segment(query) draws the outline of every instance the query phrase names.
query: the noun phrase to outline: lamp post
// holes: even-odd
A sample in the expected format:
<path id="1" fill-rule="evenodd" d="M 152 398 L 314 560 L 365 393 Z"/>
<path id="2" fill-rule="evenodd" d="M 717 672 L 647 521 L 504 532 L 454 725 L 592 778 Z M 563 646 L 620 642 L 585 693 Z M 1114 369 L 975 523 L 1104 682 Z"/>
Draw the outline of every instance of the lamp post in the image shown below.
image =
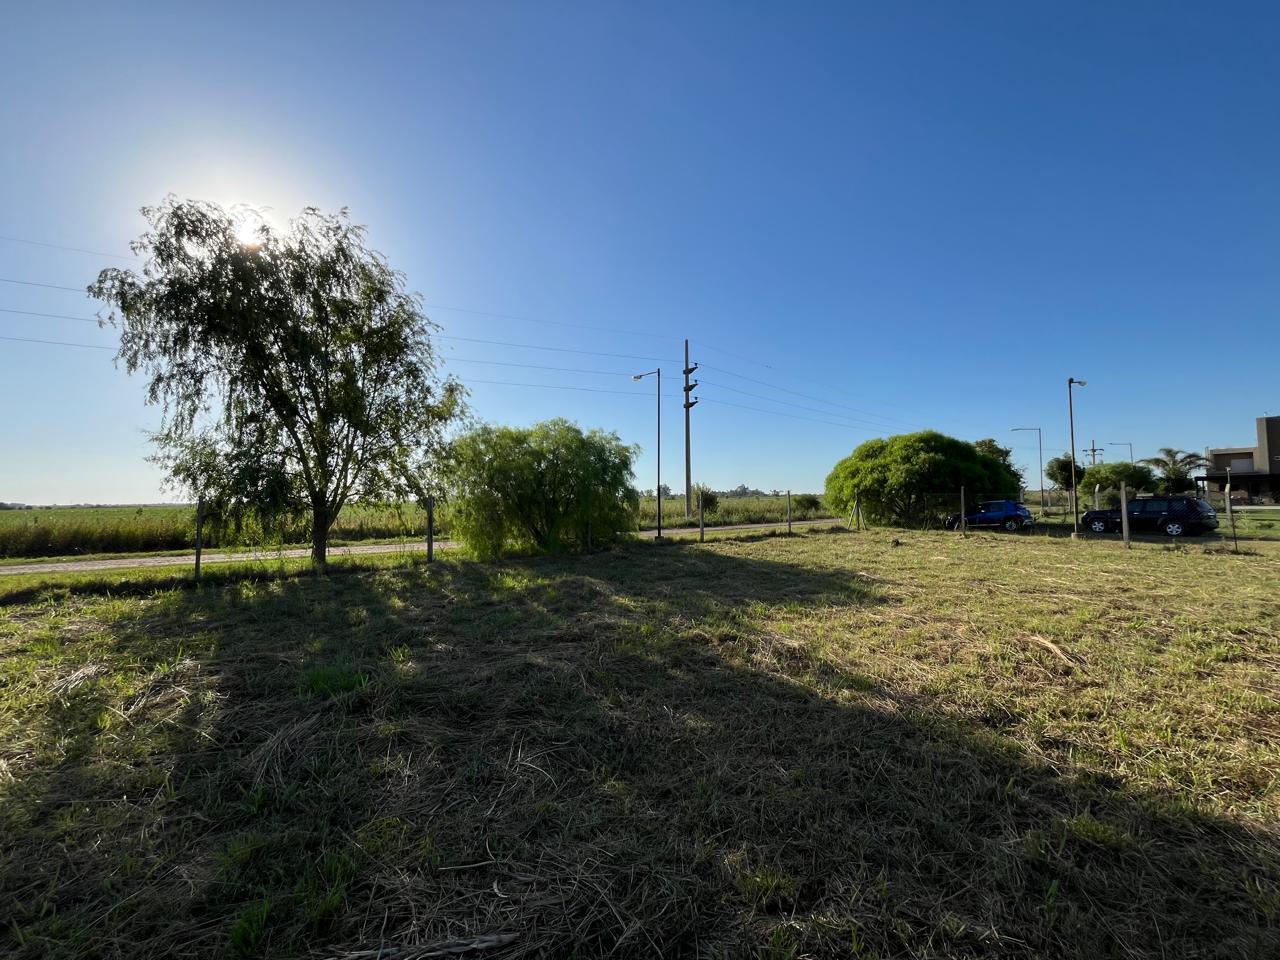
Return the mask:
<path id="1" fill-rule="evenodd" d="M 1020 428 L 1011 428 L 1011 432 L 1026 431 L 1035 431 L 1038 436 L 1039 460 L 1039 474 L 1038 483 L 1041 490 L 1042 510 L 1047 510 L 1048 506 L 1046 492 L 1044 488 L 1044 478 L 1042 432 L 1041 427 L 1024 427 Z"/>
<path id="2" fill-rule="evenodd" d="M 661 371 L 660 367 L 652 371 L 633 375 L 633 381 L 639 381 L 648 376 L 652 375 L 656 376 L 657 418 L 657 440 L 656 445 L 657 467 L 657 484 L 655 489 L 657 512 L 657 529 L 655 539 L 660 540 L 662 532 L 662 502 L 661 479 Z"/>
<path id="3" fill-rule="evenodd" d="M 1071 461 L 1071 494 L 1073 513 L 1073 538 L 1079 538 L 1079 521 L 1078 498 L 1075 451 L 1073 401 L 1073 386 L 1087 386 L 1086 381 L 1070 377 L 1067 379 L 1069 415 L 1069 425 L 1071 449 L 1070 453 Z"/>
<path id="4" fill-rule="evenodd" d="M 1130 442 L 1108 442 L 1108 445 L 1119 446 L 1125 446 L 1128 448 L 1131 465 L 1134 463 L 1133 444 Z"/>

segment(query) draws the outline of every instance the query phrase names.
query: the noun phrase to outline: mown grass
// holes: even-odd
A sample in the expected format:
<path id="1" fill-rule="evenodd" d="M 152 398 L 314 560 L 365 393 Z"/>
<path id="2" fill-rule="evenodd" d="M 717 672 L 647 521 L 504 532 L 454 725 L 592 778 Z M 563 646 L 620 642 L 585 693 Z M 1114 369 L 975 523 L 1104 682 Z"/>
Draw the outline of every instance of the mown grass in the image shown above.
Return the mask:
<path id="1" fill-rule="evenodd" d="M 1018 537 L 874 532 L 630 545 L 585 559 L 343 563 L 321 579 L 294 565 L 220 569 L 197 591 L 167 571 L 0 582 L 0 897 L 4 956 L 405 956 L 477 948 L 483 956 L 1040 957 L 1268 957 L 1280 955 L 1280 721 L 1280 555 L 1267 543 L 1254 555 Z"/>

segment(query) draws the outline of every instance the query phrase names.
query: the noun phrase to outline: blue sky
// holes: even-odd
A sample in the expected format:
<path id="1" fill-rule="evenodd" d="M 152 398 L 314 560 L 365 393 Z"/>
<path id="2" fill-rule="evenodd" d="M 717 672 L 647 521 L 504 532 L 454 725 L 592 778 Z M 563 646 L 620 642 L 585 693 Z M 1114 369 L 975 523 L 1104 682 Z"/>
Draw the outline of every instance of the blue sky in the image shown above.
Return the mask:
<path id="1" fill-rule="evenodd" d="M 714 485 L 819 490 L 830 466 L 865 438 L 929 425 L 964 438 L 1012 438 L 1034 477 L 1035 434 L 1009 434 L 1010 426 L 1043 426 L 1047 457 L 1066 446 L 1065 378 L 1087 378 L 1077 402 L 1077 445 L 1132 440 L 1139 457 L 1167 444 L 1190 449 L 1252 442 L 1254 416 L 1280 412 L 1275 331 L 1280 288 L 1280 8 L 1272 4 L 477 4 L 24 4 L 9 11 L 0 45 L 0 235 L 120 254 L 143 227 L 137 209 L 168 194 L 265 205 L 282 221 L 304 206 L 347 207 L 425 300 L 447 335 L 663 360 L 663 480 L 683 488 L 681 414 L 675 390 L 683 336 L 704 368 L 694 420 L 694 478 Z M 144 434 L 159 418 L 109 352 L 0 340 L 0 499 L 42 503 L 151 501 L 163 498 Z M 628 378 L 654 362 L 454 340 L 440 342 L 481 418 L 515 424 L 561 415 L 643 445 L 638 484 L 654 485 L 653 386 Z M 80 288 L 116 259 L 0 240 L 0 277 Z M 0 311 L 0 335 L 110 346 L 111 334 L 87 323 Z M 0 282 L 0 309 L 92 317 L 98 307 L 76 292 Z M 574 373 L 475 361 L 574 368 Z"/>

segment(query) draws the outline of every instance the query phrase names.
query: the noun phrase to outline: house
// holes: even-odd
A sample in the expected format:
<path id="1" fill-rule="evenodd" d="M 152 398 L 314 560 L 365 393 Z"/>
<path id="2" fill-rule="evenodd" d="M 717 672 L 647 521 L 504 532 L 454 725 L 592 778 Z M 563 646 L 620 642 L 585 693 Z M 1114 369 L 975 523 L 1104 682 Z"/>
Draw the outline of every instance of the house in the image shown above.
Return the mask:
<path id="1" fill-rule="evenodd" d="M 1250 447 L 1210 448 L 1207 454 L 1208 464 L 1199 480 L 1208 492 L 1223 492 L 1229 481 L 1234 499 L 1247 497 L 1250 502 L 1280 502 L 1280 416 L 1264 416 L 1256 419 L 1257 444 Z"/>

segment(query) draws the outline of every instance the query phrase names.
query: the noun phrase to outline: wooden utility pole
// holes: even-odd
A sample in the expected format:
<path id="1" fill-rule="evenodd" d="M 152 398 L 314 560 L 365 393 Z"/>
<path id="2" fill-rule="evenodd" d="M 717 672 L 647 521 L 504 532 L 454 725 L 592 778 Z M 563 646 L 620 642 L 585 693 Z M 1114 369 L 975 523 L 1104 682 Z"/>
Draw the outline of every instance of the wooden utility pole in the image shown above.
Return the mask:
<path id="1" fill-rule="evenodd" d="M 203 540 L 204 498 L 202 494 L 197 501 L 195 536 L 195 555 L 194 578 L 198 584 L 201 574 L 201 567 Z"/>
<path id="2" fill-rule="evenodd" d="M 427 526 L 426 534 L 427 546 L 427 563 L 433 562 L 434 556 L 434 495 L 428 494 L 426 500 Z"/>
<path id="3" fill-rule="evenodd" d="M 684 339 L 684 365 L 683 369 L 684 381 L 683 389 L 684 397 L 683 408 L 684 412 L 685 468 L 685 502 L 686 520 L 691 516 L 692 506 L 691 455 L 690 424 L 690 411 L 698 402 L 697 398 L 691 398 L 690 393 L 698 385 L 697 381 L 690 381 L 689 376 L 699 368 L 697 363 L 690 365 L 689 356 L 689 340 Z"/>
<path id="4" fill-rule="evenodd" d="M 1120 488 L 1120 506 L 1123 541 L 1126 549 L 1131 549 L 1130 529 L 1128 511 L 1128 501 L 1127 486 L 1125 482 L 1122 482 Z"/>

